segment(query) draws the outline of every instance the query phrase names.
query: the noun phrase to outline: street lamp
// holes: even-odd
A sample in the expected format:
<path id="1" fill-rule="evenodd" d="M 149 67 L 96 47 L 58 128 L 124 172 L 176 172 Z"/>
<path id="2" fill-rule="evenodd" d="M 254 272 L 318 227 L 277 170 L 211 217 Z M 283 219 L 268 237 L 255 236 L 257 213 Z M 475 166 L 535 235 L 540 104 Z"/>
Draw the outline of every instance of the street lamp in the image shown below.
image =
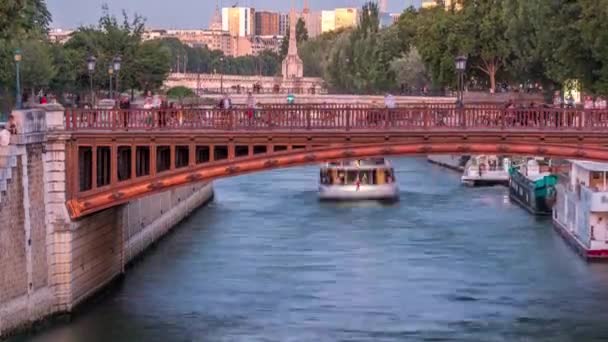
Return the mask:
<path id="1" fill-rule="evenodd" d="M 90 84 L 91 106 L 93 106 L 94 101 L 93 80 L 93 74 L 95 70 L 96 66 L 96 57 L 92 55 L 90 55 L 87 59 L 87 68 L 89 73 L 90 83 Z"/>
<path id="2" fill-rule="evenodd" d="M 20 63 L 22 59 L 22 54 L 20 49 L 16 49 L 14 55 L 14 59 L 16 66 L 16 103 L 17 109 L 22 109 L 21 83 L 20 76 Z"/>
<path id="3" fill-rule="evenodd" d="M 467 60 L 467 56 L 462 55 L 455 57 L 455 66 L 458 77 L 458 81 L 457 106 L 462 108 L 463 104 L 464 81 L 464 75 L 466 70 Z"/>
<path id="4" fill-rule="evenodd" d="M 115 79 L 116 77 L 115 87 L 118 94 L 118 98 L 121 95 L 119 85 L 119 73 L 121 69 L 122 59 L 120 56 L 116 56 L 113 61 L 113 68 L 116 74 Z"/>
<path id="5" fill-rule="evenodd" d="M 114 71 L 113 64 L 111 64 L 108 66 L 109 84 L 109 98 L 112 99 L 113 99 L 113 87 L 112 87 Z"/>

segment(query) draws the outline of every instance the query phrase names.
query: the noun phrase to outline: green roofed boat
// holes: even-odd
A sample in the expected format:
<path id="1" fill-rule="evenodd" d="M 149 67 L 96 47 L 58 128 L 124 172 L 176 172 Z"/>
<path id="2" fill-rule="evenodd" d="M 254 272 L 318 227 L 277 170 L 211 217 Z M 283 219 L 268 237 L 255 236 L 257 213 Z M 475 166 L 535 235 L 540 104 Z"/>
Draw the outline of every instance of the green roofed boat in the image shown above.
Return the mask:
<path id="1" fill-rule="evenodd" d="M 526 164 L 510 168 L 509 195 L 510 199 L 526 209 L 534 215 L 547 216 L 552 214 L 552 208 L 555 202 L 556 196 L 556 191 L 555 187 L 558 181 L 558 176 L 550 172 L 550 167 L 543 162 L 539 163 L 537 159 L 529 159 Z"/>

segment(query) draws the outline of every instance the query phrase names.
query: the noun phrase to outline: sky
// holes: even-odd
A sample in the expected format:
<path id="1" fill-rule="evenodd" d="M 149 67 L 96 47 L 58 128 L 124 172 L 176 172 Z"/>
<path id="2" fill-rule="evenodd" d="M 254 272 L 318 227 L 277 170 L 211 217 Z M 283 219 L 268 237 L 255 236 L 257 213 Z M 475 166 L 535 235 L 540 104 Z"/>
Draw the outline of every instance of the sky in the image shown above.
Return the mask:
<path id="1" fill-rule="evenodd" d="M 214 12 L 216 0 L 46 0 L 53 17 L 53 28 L 75 28 L 85 25 L 96 24 L 101 14 L 101 8 L 103 4 L 108 4 L 111 12 L 118 15 L 125 9 L 129 15 L 136 13 L 146 17 L 147 27 L 158 28 L 206 28 Z M 250 4 L 258 10 L 289 11 L 291 0 L 220 0 L 224 7 L 229 7 L 237 3 L 241 6 L 246 6 Z M 366 0 L 308 0 L 312 10 L 331 9 L 337 7 L 360 7 Z M 419 4 L 421 0 L 388 0 L 389 12 L 400 12 L 407 6 Z M 295 0 L 297 6 L 301 8 L 302 0 Z"/>

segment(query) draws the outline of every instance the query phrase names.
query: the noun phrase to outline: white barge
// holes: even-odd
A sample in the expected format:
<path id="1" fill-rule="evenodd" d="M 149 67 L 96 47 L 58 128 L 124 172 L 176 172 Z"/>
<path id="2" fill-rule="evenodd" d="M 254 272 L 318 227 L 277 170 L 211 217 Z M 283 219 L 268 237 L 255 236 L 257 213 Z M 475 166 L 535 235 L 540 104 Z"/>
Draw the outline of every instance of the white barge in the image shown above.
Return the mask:
<path id="1" fill-rule="evenodd" d="M 512 162 L 507 158 L 501 158 L 497 156 L 480 155 L 478 156 L 472 156 L 466 164 L 464 170 L 463 176 L 461 178 L 461 182 L 466 185 L 475 186 L 495 185 L 499 184 L 504 185 L 508 185 L 510 176 L 509 171 Z"/>
<path id="2" fill-rule="evenodd" d="M 399 190 L 396 181 L 394 171 L 390 163 L 383 158 L 376 158 L 372 159 L 334 162 L 325 165 L 321 168 L 320 173 L 319 196 L 321 200 L 397 200 L 399 197 Z"/>
<path id="3" fill-rule="evenodd" d="M 608 164 L 588 161 L 572 161 L 568 176 L 562 176 L 556 187 L 557 191 L 557 199 L 553 209 L 553 222 L 556 229 L 565 240 L 580 254 L 587 260 L 608 260 Z"/>

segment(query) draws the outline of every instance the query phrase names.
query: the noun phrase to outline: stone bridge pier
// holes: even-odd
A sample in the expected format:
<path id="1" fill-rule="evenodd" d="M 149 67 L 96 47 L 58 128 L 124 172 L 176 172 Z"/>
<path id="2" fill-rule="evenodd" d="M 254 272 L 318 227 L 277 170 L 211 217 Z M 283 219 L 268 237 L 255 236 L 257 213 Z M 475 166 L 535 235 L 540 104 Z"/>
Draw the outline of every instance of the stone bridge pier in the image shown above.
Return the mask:
<path id="1" fill-rule="evenodd" d="M 0 338 L 55 314 L 70 313 L 74 308 L 125 272 L 125 266 L 194 210 L 213 198 L 212 185 L 202 183 L 186 186 L 150 196 L 88 216 L 76 221 L 71 220 L 66 208 L 66 167 L 66 147 L 72 137 L 64 129 L 64 109 L 59 106 L 49 105 L 34 109 L 14 112 L 19 133 L 12 136 L 10 146 L 0 146 Z"/>

